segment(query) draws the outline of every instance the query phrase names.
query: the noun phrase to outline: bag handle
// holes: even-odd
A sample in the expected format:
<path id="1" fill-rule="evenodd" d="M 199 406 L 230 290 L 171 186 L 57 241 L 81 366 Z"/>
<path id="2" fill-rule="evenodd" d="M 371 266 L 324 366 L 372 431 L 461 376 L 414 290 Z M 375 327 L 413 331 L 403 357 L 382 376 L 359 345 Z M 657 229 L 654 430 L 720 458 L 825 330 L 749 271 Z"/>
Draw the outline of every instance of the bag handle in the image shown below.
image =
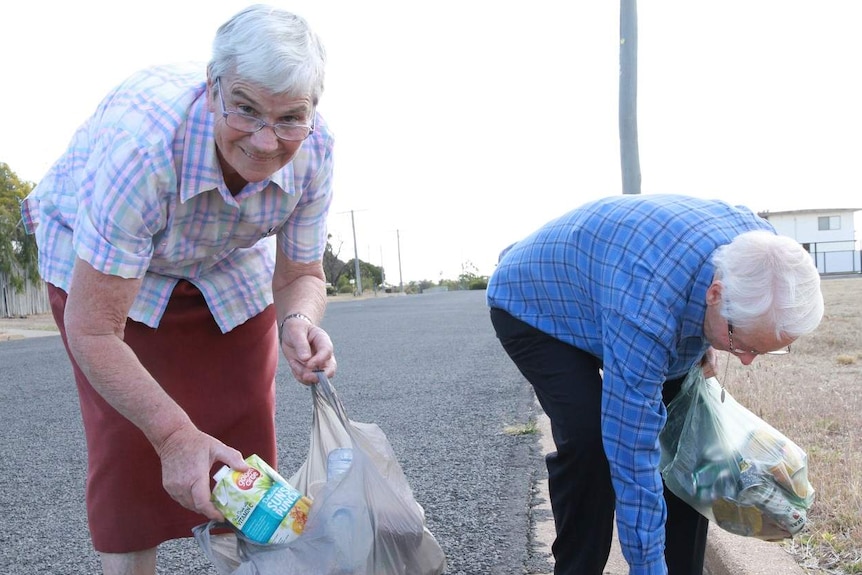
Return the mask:
<path id="1" fill-rule="evenodd" d="M 350 420 L 342 403 L 339 398 L 335 389 L 324 372 L 321 370 L 315 370 L 318 378 L 318 383 L 311 386 L 313 395 L 320 399 L 333 409 L 339 421 L 352 440 L 355 440 L 352 427 Z"/>

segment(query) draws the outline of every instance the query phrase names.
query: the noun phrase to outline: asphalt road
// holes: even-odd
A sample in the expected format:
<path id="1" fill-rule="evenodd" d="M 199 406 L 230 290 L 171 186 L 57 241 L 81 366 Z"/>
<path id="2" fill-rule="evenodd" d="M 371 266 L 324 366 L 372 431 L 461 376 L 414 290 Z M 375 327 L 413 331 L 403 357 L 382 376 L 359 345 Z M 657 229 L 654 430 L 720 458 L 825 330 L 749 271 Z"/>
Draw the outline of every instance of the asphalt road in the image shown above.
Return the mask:
<path id="1" fill-rule="evenodd" d="M 500 575 L 551 572 L 546 553 L 533 545 L 533 521 L 547 519 L 536 507 L 536 484 L 546 477 L 538 435 L 507 435 L 506 427 L 523 425 L 538 415 L 533 393 L 499 346 L 489 322 L 483 290 L 345 301 L 331 304 L 323 324 L 334 340 L 340 369 L 333 382 L 352 420 L 378 423 L 389 438 L 419 503 L 425 508 L 428 526 L 447 554 L 449 575 Z M 13 340 L 0 343 L 0 475 L 5 483 L 0 490 L 0 572 L 6 575 L 98 573 L 100 564 L 89 542 L 84 507 L 85 449 L 74 382 L 59 336 Z M 311 392 L 281 368 L 278 378 L 278 415 L 280 472 L 289 477 L 303 461 L 308 449 L 311 418 Z M 191 538 L 163 545 L 159 559 L 159 574 L 215 574 Z"/>

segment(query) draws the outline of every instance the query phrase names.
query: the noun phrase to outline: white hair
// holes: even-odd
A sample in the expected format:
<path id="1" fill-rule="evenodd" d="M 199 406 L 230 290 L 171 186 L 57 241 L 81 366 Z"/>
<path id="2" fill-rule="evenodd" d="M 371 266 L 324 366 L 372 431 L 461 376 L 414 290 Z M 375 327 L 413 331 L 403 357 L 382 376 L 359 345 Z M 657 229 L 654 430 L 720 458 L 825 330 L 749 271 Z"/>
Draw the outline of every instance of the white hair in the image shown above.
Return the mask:
<path id="1" fill-rule="evenodd" d="M 323 92 L 324 71 L 326 56 L 322 43 L 303 18 L 287 11 L 259 4 L 248 7 L 235 15 L 218 29 L 213 43 L 212 58 L 208 66 L 209 77 L 212 81 L 226 74 L 233 73 L 246 80 L 277 94 L 303 95 L 310 94 L 315 107 Z"/>
<path id="2" fill-rule="evenodd" d="M 722 316 L 736 327 L 751 329 L 758 326 L 772 326 L 777 337 L 785 336 L 794 338 L 810 333 L 819 325 L 825 310 L 820 285 L 820 276 L 811 256 L 800 244 L 791 238 L 764 231 L 753 231 L 740 234 L 729 244 L 719 247 L 712 257 L 716 275 L 722 285 Z"/>

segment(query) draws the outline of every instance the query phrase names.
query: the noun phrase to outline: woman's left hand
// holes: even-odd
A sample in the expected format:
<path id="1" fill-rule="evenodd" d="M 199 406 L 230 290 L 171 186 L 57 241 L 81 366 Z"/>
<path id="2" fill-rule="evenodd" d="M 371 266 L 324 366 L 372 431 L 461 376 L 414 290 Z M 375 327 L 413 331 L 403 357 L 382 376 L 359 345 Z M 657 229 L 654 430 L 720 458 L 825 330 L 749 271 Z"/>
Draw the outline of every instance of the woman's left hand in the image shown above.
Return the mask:
<path id="1" fill-rule="evenodd" d="M 715 349 L 710 346 L 707 350 L 702 359 L 701 362 L 702 371 L 705 378 L 716 377 L 718 370 L 718 356 Z"/>
<path id="2" fill-rule="evenodd" d="M 283 324 L 281 348 L 295 378 L 303 384 L 310 385 L 318 382 L 318 377 L 314 371 L 323 371 L 329 379 L 334 376 L 337 368 L 332 341 L 325 330 L 302 319 L 290 319 Z"/>

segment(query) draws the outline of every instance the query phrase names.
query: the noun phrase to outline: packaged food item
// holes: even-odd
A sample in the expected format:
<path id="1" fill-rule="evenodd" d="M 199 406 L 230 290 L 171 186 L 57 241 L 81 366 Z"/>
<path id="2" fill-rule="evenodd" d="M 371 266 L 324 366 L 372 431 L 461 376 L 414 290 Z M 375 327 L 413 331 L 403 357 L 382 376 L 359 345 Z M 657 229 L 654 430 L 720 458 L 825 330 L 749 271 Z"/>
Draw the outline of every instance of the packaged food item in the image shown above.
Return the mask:
<path id="1" fill-rule="evenodd" d="M 698 501 L 707 505 L 716 500 L 725 497 L 732 497 L 736 490 L 736 486 L 739 474 L 738 469 L 727 461 L 708 461 L 702 461 L 699 467 L 694 470 L 688 483 L 694 491 L 690 495 Z"/>
<path id="2" fill-rule="evenodd" d="M 216 483 L 212 493 L 212 501 L 230 523 L 251 540 L 263 544 L 286 543 L 296 538 L 304 529 L 312 501 L 293 487 L 276 471 L 257 455 L 252 455 L 245 459 L 250 468 L 244 472 L 236 471 L 227 466 L 222 467 L 213 477 Z"/>
<path id="3" fill-rule="evenodd" d="M 758 508 L 750 506 L 741 506 L 736 502 L 727 498 L 720 498 L 712 503 L 711 510 L 717 525 L 728 532 L 748 537 L 758 537 L 763 531 L 763 513 Z"/>
<path id="4" fill-rule="evenodd" d="M 813 494 L 813 490 L 807 478 L 806 454 L 799 447 L 771 429 L 767 428 L 754 431 L 750 433 L 742 450 L 748 460 L 757 462 L 766 467 L 775 480 L 781 487 L 802 500 L 808 500 Z"/>
<path id="5" fill-rule="evenodd" d="M 778 539 L 792 536 L 798 532 L 804 527 L 807 517 L 805 510 L 792 502 L 787 492 L 777 485 L 772 475 L 761 469 L 756 464 L 741 472 L 739 484 L 740 489 L 736 499 L 741 506 L 754 506 L 764 514 L 764 527 L 775 527 L 775 532 L 766 532 L 759 534 L 771 538 Z"/>

